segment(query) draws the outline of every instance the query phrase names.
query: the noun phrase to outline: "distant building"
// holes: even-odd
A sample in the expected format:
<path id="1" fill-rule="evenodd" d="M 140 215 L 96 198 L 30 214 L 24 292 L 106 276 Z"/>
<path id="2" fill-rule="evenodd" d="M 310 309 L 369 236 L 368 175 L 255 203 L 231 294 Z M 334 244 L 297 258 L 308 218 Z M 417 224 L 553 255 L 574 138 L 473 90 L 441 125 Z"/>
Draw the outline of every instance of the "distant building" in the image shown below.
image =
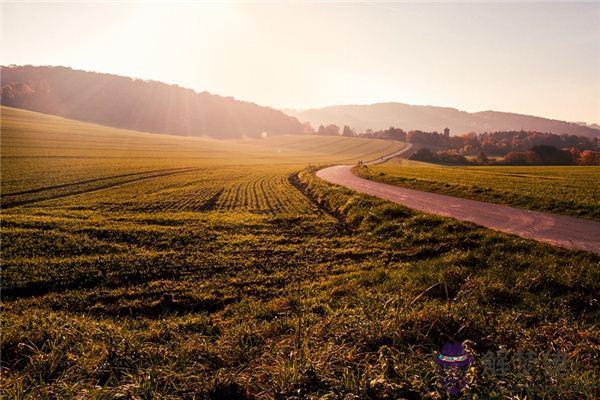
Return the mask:
<path id="1" fill-rule="evenodd" d="M 444 131 L 444 136 L 449 137 L 450 133 L 450 129 L 449 128 L 445 128 Z"/>

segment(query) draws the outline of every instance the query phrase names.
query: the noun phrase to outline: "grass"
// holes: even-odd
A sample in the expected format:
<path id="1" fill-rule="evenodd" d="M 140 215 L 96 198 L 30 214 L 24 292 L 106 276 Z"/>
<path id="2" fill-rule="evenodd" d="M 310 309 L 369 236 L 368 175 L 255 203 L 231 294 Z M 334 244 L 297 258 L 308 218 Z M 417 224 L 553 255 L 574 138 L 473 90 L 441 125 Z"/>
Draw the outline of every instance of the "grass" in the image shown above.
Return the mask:
<path id="1" fill-rule="evenodd" d="M 211 147 L 198 148 L 196 156 L 187 161 L 159 155 L 122 174 L 118 166 L 128 167 L 127 159 L 106 150 L 103 157 L 117 157 L 89 168 L 69 167 L 66 157 L 56 162 L 64 166 L 45 178 L 65 187 L 22 180 L 19 174 L 5 176 L 22 191 L 44 190 L 20 194 L 21 205 L 9 204 L 2 210 L 2 280 L 1 393 L 3 398 L 157 398 L 265 399 L 286 398 L 446 398 L 432 359 L 444 341 L 465 341 L 475 360 L 468 374 L 467 398 L 506 398 L 595 399 L 599 377 L 597 352 L 600 347 L 597 299 L 600 279 L 600 256 L 560 249 L 462 223 L 424 214 L 324 183 L 303 162 L 333 163 L 343 159 L 367 159 L 377 150 L 387 152 L 387 143 L 330 138 L 320 146 L 302 137 L 283 137 L 264 143 L 240 141 L 222 147 L 230 155 L 217 159 Z M 513 364 L 500 376 L 484 369 L 482 356 L 487 352 L 531 352 L 533 361 L 528 373 Z M 62 124 L 74 124 L 79 135 L 101 127 L 33 115 L 48 125 L 39 131 L 36 152 L 44 152 L 43 129 L 59 132 Z M 543 366 L 544 356 L 559 351 L 567 356 L 567 371 Z M 184 150 L 193 146 L 222 146 L 222 142 L 174 138 L 185 143 Z M 132 147 L 170 138 L 133 134 Z M 11 126 L 3 119 L 3 165 L 12 163 L 5 153 L 6 133 Z M 147 172 L 148 164 L 157 169 L 186 168 L 173 174 Z M 46 157 L 27 156 L 41 171 Z M 274 148 L 289 154 L 264 161 Z M 32 115 L 24 112 L 14 123 L 28 124 Z M 146 175 L 111 178 L 129 173 Z M 18 145 L 6 149 L 17 153 Z M 36 176 L 24 169 L 23 176 Z"/>
<path id="2" fill-rule="evenodd" d="M 309 164 L 354 163 L 359 159 L 368 160 L 404 148 L 404 143 L 354 138 L 305 136 L 283 136 L 254 139 L 222 141 L 204 138 L 196 138 L 144 133 L 110 128 L 1 106 L 2 128 L 2 181 L 3 203 L 27 191 L 57 191 L 56 186 L 76 185 L 94 188 L 104 186 L 109 179 L 116 183 L 136 179 L 136 174 L 165 173 L 181 170 L 237 166 L 241 172 L 245 166 L 288 166 L 293 169 Z"/>
<path id="3" fill-rule="evenodd" d="M 600 166 L 486 166 L 482 167 L 444 166 L 400 159 L 396 159 L 383 165 L 356 168 L 357 173 L 363 177 L 391 184 L 489 202 L 514 206 L 539 211 L 549 212 L 596 220 L 600 220 Z"/>

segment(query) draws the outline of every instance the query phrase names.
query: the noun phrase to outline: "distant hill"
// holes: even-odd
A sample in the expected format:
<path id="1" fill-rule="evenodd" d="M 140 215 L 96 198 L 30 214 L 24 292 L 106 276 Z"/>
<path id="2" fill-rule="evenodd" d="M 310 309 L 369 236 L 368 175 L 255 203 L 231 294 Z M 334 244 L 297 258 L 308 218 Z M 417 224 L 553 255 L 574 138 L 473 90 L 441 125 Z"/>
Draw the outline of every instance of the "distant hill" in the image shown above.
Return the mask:
<path id="1" fill-rule="evenodd" d="M 491 111 L 471 113 L 451 108 L 443 107 L 410 105 L 401 103 L 381 103 L 369 105 L 342 105 L 302 111 L 285 110 L 288 114 L 296 117 L 302 121 L 309 121 L 315 128 L 322 124 L 349 125 L 361 133 L 368 129 L 379 130 L 393 126 L 408 130 L 441 131 L 446 127 L 450 128 L 452 134 L 475 132 L 509 131 L 522 129 L 527 131 L 548 132 L 558 134 L 571 134 L 589 137 L 600 136 L 600 130 L 574 123 L 520 114 Z"/>
<path id="2" fill-rule="evenodd" d="M 303 126 L 298 120 L 277 110 L 228 97 L 222 97 L 205 92 L 199 93 L 189 89 L 154 81 L 148 81 L 107 74 L 82 71 L 63 67 L 3 66 L 1 70 L 1 105 L 56 115 L 73 119 L 116 127 L 151 132 L 190 136 L 207 136 L 217 138 L 257 137 L 265 132 L 270 135 L 287 134 L 299 134 L 303 132 Z"/>

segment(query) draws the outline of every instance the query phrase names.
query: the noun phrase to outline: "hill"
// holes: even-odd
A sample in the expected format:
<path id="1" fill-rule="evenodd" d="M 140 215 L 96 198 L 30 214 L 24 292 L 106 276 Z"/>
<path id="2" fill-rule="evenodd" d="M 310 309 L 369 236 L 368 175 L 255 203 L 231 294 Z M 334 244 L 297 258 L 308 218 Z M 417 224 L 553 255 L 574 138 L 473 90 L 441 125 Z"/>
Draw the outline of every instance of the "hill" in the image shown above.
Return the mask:
<path id="1" fill-rule="evenodd" d="M 219 138 L 259 137 L 265 132 L 270 135 L 289 134 L 303 133 L 303 126 L 298 120 L 277 110 L 247 102 L 239 101 L 231 97 L 223 97 L 206 92 L 198 93 L 192 90 L 159 82 L 142 80 L 108 74 L 82 71 L 63 67 L 3 66 L 1 71 L 2 105 L 56 115 L 77 120 L 97 123 L 114 127 L 186 136 L 207 136 Z"/>
<path id="2" fill-rule="evenodd" d="M 359 159 L 369 160 L 400 150 L 405 143 L 373 139 L 336 137 L 319 137 L 304 135 L 285 135 L 256 139 L 241 139 L 224 141 L 204 138 L 155 134 L 114 128 L 71 120 L 59 117 L 2 106 L 0 123 L 1 131 L 1 177 L 2 207 L 39 201 L 43 199 L 71 196 L 76 193 L 118 185 L 141 178 L 150 179 L 148 175 L 181 173 L 191 170 L 217 169 L 229 166 L 242 176 L 247 175 L 249 166 L 282 165 L 285 171 L 301 168 L 307 164 L 354 163 Z"/>
<path id="3" fill-rule="evenodd" d="M 520 114 L 492 111 L 487 111 L 471 113 L 447 107 L 423 106 L 398 103 L 379 103 L 370 105 L 342 105 L 302 111 L 287 110 L 288 114 L 296 117 L 302 121 L 308 121 L 314 126 L 330 124 L 349 125 L 359 131 L 384 129 L 393 126 L 408 130 L 440 131 L 446 127 L 450 128 L 451 133 L 485 132 L 519 130 L 568 134 L 590 137 L 600 136 L 600 130 L 574 123 Z"/>

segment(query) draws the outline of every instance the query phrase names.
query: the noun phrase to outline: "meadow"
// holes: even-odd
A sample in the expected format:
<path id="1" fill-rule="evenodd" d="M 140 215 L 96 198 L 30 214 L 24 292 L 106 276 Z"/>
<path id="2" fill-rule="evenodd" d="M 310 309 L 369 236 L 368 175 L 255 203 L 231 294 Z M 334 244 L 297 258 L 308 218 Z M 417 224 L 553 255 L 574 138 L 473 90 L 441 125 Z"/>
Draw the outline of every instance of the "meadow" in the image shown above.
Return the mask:
<path id="1" fill-rule="evenodd" d="M 246 166 L 266 166 L 277 165 L 295 168 L 309 164 L 353 163 L 360 159 L 368 160 L 404 148 L 404 143 L 376 140 L 306 136 L 281 136 L 253 139 L 220 141 L 213 139 L 142 133 L 89 124 L 37 113 L 2 107 L 2 185 L 3 199 L 11 203 L 13 198 L 23 195 L 27 201 L 41 196 L 29 196 L 34 192 L 47 192 L 46 197 L 58 189 L 69 192 L 78 185 L 90 189 L 106 186 L 111 179 L 116 183 L 139 178 L 148 173 L 161 174 L 182 170 L 238 166 L 241 171 Z"/>
<path id="2" fill-rule="evenodd" d="M 597 295 L 600 290 L 600 255 L 552 247 L 444 218 L 424 214 L 324 183 L 314 175 L 317 165 L 370 160 L 402 148 L 403 143 L 352 138 L 290 136 L 224 142 L 131 132 L 2 108 L 2 276 L 1 397 L 6 398 L 260 399 L 299 398 L 353 399 L 447 398 L 432 357 L 446 341 L 464 341 L 475 361 L 468 372 L 465 398 L 503 398 L 595 399 L 600 378 L 597 354 L 600 349 Z M 528 367 L 510 362 L 502 373 L 491 371 L 483 361 L 487 352 L 509 356 L 530 354 Z M 557 354 L 566 356 L 566 364 L 546 362 Z"/>
<path id="3" fill-rule="evenodd" d="M 381 165 L 357 168 L 356 173 L 365 178 L 401 186 L 444 194 L 540 211 L 549 212 L 596 220 L 600 220 L 600 167 L 596 166 L 483 166 L 479 167 L 463 166 L 446 166 L 402 159 L 396 159 Z"/>

